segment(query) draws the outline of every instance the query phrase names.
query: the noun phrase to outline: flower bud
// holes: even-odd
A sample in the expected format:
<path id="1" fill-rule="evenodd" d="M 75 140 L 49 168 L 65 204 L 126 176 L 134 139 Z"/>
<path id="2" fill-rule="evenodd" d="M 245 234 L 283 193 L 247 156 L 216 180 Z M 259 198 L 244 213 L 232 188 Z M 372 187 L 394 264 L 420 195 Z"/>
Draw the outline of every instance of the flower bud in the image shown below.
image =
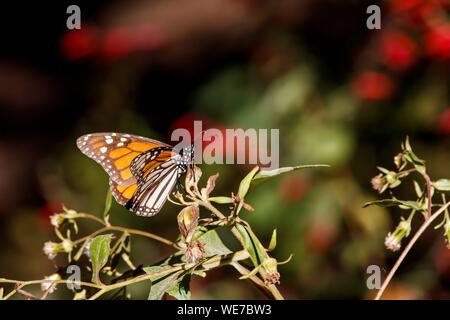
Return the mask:
<path id="1" fill-rule="evenodd" d="M 394 158 L 394 163 L 399 170 L 403 165 L 405 163 L 405 159 L 403 154 L 401 153 L 397 154 Z"/>
<path id="2" fill-rule="evenodd" d="M 44 253 L 48 258 L 48 259 L 53 260 L 59 252 L 60 253 L 69 253 L 71 252 L 73 248 L 73 244 L 70 240 L 66 239 L 64 239 L 62 243 L 57 243 L 50 241 L 44 243 L 43 251 Z"/>
<path id="3" fill-rule="evenodd" d="M 201 241 L 195 240 L 188 243 L 187 244 L 187 249 L 185 255 L 187 264 L 188 263 L 196 263 L 200 261 L 204 256 L 205 250 L 205 245 Z"/>
<path id="4" fill-rule="evenodd" d="M 181 210 L 177 217 L 179 229 L 186 242 L 190 241 L 195 230 L 198 225 L 199 213 L 199 209 L 197 205 L 193 205 L 186 207 Z"/>
<path id="5" fill-rule="evenodd" d="M 411 219 L 410 217 L 407 221 L 402 218 L 402 220 L 399 224 L 396 229 L 393 233 L 388 233 L 387 237 L 385 239 L 385 245 L 389 250 L 394 251 L 398 251 L 401 247 L 401 243 L 402 239 L 409 236 L 411 229 Z"/>
<path id="6" fill-rule="evenodd" d="M 371 182 L 372 188 L 380 193 L 384 192 L 387 187 L 386 180 L 383 175 L 382 173 L 379 174 L 371 179 Z"/>
<path id="7" fill-rule="evenodd" d="M 52 293 L 57 289 L 56 286 L 55 281 L 61 280 L 61 276 L 58 274 L 56 273 L 45 277 L 45 280 L 49 280 L 51 281 L 46 281 L 41 283 L 41 290 L 44 292 Z"/>
<path id="8" fill-rule="evenodd" d="M 263 278 L 266 285 L 272 285 L 279 284 L 280 282 L 280 275 L 277 269 L 277 266 L 278 262 L 273 258 L 269 258 L 265 259 L 261 266 L 260 272 Z"/>

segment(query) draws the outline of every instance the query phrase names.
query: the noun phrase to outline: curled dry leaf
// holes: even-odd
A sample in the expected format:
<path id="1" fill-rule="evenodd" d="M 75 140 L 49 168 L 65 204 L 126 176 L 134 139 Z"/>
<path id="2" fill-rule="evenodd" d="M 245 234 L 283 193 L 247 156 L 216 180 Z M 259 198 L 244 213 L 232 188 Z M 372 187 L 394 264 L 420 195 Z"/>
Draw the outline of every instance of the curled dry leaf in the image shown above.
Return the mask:
<path id="1" fill-rule="evenodd" d="M 210 193 L 214 190 L 216 183 L 217 178 L 218 180 L 219 174 L 218 172 L 217 174 L 210 176 L 208 179 L 206 187 L 201 189 L 201 191 L 202 197 L 206 199 L 209 198 Z"/>

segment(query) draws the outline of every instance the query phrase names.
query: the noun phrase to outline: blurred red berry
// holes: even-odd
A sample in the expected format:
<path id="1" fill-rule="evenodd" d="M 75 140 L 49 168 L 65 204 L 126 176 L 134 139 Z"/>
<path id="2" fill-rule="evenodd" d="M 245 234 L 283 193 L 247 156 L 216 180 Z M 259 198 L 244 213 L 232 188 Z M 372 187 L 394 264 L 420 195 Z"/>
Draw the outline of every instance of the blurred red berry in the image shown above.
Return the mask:
<path id="1" fill-rule="evenodd" d="M 389 3 L 390 8 L 392 12 L 397 13 L 402 12 L 409 11 L 416 8 L 421 4 L 423 3 L 423 0 L 391 0 Z"/>
<path id="2" fill-rule="evenodd" d="M 306 234 L 306 241 L 308 249 L 312 252 L 316 254 L 323 254 L 327 252 L 332 246 L 335 242 L 336 238 L 336 229 L 332 223 L 328 222 L 314 222 Z"/>
<path id="3" fill-rule="evenodd" d="M 417 46 L 410 37 L 400 32 L 394 31 L 384 35 L 381 40 L 381 58 L 384 64 L 391 69 L 397 71 L 404 70 L 409 68 L 416 62 L 417 58 Z"/>
<path id="4" fill-rule="evenodd" d="M 430 56 L 439 60 L 448 60 L 450 57 L 450 24 L 446 23 L 433 28 L 426 36 L 425 42 L 426 44 L 426 48 L 427 52 Z"/>
<path id="5" fill-rule="evenodd" d="M 400 20 L 405 22 L 413 27 L 417 27 L 426 28 L 430 20 L 437 16 L 441 15 L 442 10 L 444 10 L 448 4 L 447 0 L 392 0 L 389 2 L 389 6 L 395 18 L 400 18 Z"/>
<path id="6" fill-rule="evenodd" d="M 133 50 L 130 34 L 126 28 L 117 27 L 105 32 L 103 36 L 100 41 L 100 49 L 99 53 L 102 57 L 108 61 L 112 61 L 127 55 Z"/>
<path id="7" fill-rule="evenodd" d="M 79 30 L 71 30 L 66 32 L 62 37 L 60 43 L 60 48 L 62 55 L 66 58 L 70 60 L 77 60 L 85 57 L 93 53 L 95 49 L 94 46 L 94 39 L 92 32 L 87 28 L 85 27 Z"/>
<path id="8" fill-rule="evenodd" d="M 302 176 L 298 175 L 289 175 L 284 177 L 279 186 L 279 190 L 282 201 L 288 203 L 292 203 L 300 200 L 308 193 L 309 189 L 309 184 Z"/>
<path id="9" fill-rule="evenodd" d="M 438 129 L 439 133 L 444 134 L 450 134 L 450 109 L 449 107 L 440 117 L 438 123 Z"/>
<path id="10" fill-rule="evenodd" d="M 153 51 L 160 48 L 162 46 L 167 42 L 161 31 L 155 26 L 151 24 L 147 24 L 133 30 L 132 35 L 132 39 L 133 49 L 137 50 L 148 51 Z"/>
<path id="11" fill-rule="evenodd" d="M 351 83 L 351 88 L 353 95 L 359 98 L 367 100 L 383 100 L 391 97 L 394 91 L 394 84 L 392 80 L 383 73 L 375 72 L 363 72 L 354 78 Z"/>

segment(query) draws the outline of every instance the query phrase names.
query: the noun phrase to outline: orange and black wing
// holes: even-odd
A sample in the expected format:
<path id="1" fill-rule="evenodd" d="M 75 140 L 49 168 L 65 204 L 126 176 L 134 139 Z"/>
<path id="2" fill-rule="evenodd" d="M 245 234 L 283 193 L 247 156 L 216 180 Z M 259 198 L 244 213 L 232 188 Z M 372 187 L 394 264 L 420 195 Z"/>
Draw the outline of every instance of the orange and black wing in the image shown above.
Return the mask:
<path id="1" fill-rule="evenodd" d="M 83 153 L 94 160 L 101 165 L 110 177 L 110 185 L 112 193 L 117 202 L 125 206 L 128 201 L 133 197 L 138 188 L 138 177 L 134 176 L 131 169 L 131 165 L 134 159 L 146 153 L 153 149 L 163 148 L 165 150 L 171 150 L 171 146 L 162 142 L 134 135 L 117 133 L 95 133 L 82 136 L 77 139 L 77 146 Z M 157 167 L 147 163 L 147 168 L 155 169 Z M 165 152 L 161 155 L 165 157 L 170 154 Z M 175 154 L 171 151 L 170 155 Z"/>

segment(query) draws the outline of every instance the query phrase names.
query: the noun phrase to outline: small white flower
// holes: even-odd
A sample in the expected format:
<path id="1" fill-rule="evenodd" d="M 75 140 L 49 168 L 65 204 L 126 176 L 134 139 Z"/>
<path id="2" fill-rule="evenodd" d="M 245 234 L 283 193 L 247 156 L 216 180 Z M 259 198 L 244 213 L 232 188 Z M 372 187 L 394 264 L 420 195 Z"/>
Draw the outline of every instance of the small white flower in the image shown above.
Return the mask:
<path id="1" fill-rule="evenodd" d="M 45 242 L 43 249 L 44 254 L 49 258 L 47 259 L 53 260 L 56 256 L 58 252 L 58 244 L 54 242 L 48 241 L 49 242 Z"/>
<path id="2" fill-rule="evenodd" d="M 63 215 L 61 214 L 54 214 L 50 216 L 50 219 L 51 225 L 55 226 L 53 227 L 58 227 L 63 223 L 64 219 Z"/>
<path id="3" fill-rule="evenodd" d="M 56 243 L 51 241 L 45 242 L 43 249 L 44 254 L 51 260 L 52 260 L 56 257 L 58 253 L 62 253 L 62 252 L 66 253 L 70 253 L 73 249 L 73 244 L 70 240 L 66 239 L 65 239 L 60 243 Z"/>
<path id="4" fill-rule="evenodd" d="M 56 273 L 44 278 L 46 280 L 52 280 L 50 281 L 46 281 L 41 283 L 41 290 L 45 292 L 52 293 L 57 289 L 56 285 L 54 282 L 58 280 L 61 280 L 61 278 L 59 274 Z"/>
<path id="5" fill-rule="evenodd" d="M 392 251 L 397 251 L 401 248 L 401 244 L 398 240 L 397 237 L 390 233 L 389 232 L 386 238 L 384 243 L 387 248 Z"/>

